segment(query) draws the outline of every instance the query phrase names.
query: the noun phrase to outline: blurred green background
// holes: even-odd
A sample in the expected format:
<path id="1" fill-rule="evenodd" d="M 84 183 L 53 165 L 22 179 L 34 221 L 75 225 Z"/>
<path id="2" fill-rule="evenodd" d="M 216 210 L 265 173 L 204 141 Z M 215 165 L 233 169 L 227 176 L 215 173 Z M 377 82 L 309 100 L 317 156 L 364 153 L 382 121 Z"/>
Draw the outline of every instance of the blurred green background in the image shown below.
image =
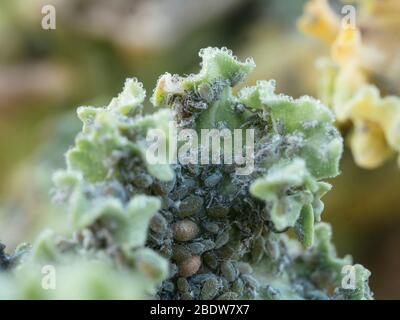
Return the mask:
<path id="1" fill-rule="evenodd" d="M 104 105 L 119 92 L 126 78 L 135 76 L 142 81 L 149 95 L 159 75 L 165 72 L 187 74 L 199 69 L 199 48 L 210 46 L 229 47 L 241 59 L 252 55 L 258 67 L 250 76 L 247 83 L 252 84 L 257 79 L 277 79 L 277 91 L 297 97 L 306 94 L 315 96 L 318 83 L 314 60 L 327 53 L 327 48 L 299 32 L 296 27 L 296 20 L 302 13 L 304 0 L 89 0 L 1 0 L 0 5 L 0 241 L 12 248 L 21 241 L 32 241 L 39 230 L 46 226 L 64 224 L 63 211 L 51 203 L 51 173 L 64 166 L 63 154 L 73 142 L 74 135 L 81 129 L 75 114 L 76 107 L 82 105 Z M 347 149 L 341 164 L 342 175 L 332 180 L 333 189 L 325 198 L 326 209 L 322 218 L 334 225 L 334 240 L 341 255 L 351 253 L 356 261 L 363 264 L 372 271 L 371 286 L 378 298 L 400 299 L 400 199 L 400 172 L 393 161 L 379 169 L 368 171 L 356 167 Z M 44 4 L 53 4 L 56 9 L 56 30 L 44 30 L 41 26 L 42 14 L 41 9 Z M 146 105 L 146 111 L 151 112 L 152 106 Z"/>

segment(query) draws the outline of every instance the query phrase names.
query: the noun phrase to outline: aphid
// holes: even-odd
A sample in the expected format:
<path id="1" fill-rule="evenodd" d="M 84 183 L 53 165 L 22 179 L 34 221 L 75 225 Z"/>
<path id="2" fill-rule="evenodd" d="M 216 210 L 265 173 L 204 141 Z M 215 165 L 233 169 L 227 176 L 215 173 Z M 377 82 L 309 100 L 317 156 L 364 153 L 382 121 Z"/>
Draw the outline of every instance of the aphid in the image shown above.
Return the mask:
<path id="1" fill-rule="evenodd" d="M 194 195 L 191 195 L 186 198 L 181 202 L 177 212 L 178 216 L 183 217 L 187 217 L 193 215 L 199 211 L 202 207 L 204 201 L 202 197 Z"/>
<path id="2" fill-rule="evenodd" d="M 264 254 L 265 242 L 264 238 L 260 236 L 254 241 L 251 252 L 252 260 L 255 263 L 260 262 Z"/>
<path id="3" fill-rule="evenodd" d="M 186 164 L 185 168 L 188 174 L 194 177 L 198 177 L 201 173 L 202 169 L 200 165 L 196 165 L 191 164 L 187 165 Z"/>
<path id="4" fill-rule="evenodd" d="M 169 277 L 171 278 L 175 276 L 178 272 L 178 268 L 176 264 L 172 263 L 170 263 L 169 266 Z"/>
<path id="5" fill-rule="evenodd" d="M 199 242 L 195 242 L 188 245 L 188 247 L 192 254 L 198 255 L 202 254 L 205 250 L 205 246 L 204 244 Z"/>
<path id="6" fill-rule="evenodd" d="M 198 298 L 200 295 L 201 291 L 201 287 L 198 285 L 194 285 L 196 286 L 192 286 L 192 296 Z"/>
<path id="7" fill-rule="evenodd" d="M 202 225 L 205 230 L 213 234 L 217 234 L 219 231 L 219 225 L 217 223 L 208 221 L 205 221 Z"/>
<path id="8" fill-rule="evenodd" d="M 234 86 L 243 80 L 243 79 L 246 75 L 246 74 L 242 72 L 238 72 L 234 74 L 231 80 L 231 84 L 229 84 L 233 87 Z"/>
<path id="9" fill-rule="evenodd" d="M 191 253 L 188 247 L 184 245 L 179 244 L 175 244 L 173 247 L 173 254 L 172 258 L 177 262 L 181 262 L 185 260 L 191 256 Z"/>
<path id="10" fill-rule="evenodd" d="M 189 277 L 195 274 L 199 269 L 201 265 L 201 258 L 198 256 L 192 256 L 182 261 L 179 265 L 179 275 L 182 277 Z"/>
<path id="11" fill-rule="evenodd" d="M 275 261 L 279 258 L 280 254 L 279 241 L 276 239 L 269 238 L 266 242 L 265 245 L 266 251 L 268 255 L 268 257 Z"/>
<path id="12" fill-rule="evenodd" d="M 258 281 L 252 276 L 248 274 L 245 274 L 241 275 L 241 277 L 246 284 L 247 285 L 251 288 L 253 289 L 257 289 L 258 285 Z"/>
<path id="13" fill-rule="evenodd" d="M 201 284 L 207 280 L 211 277 L 216 277 L 211 273 L 200 273 L 191 277 L 191 282 L 194 284 Z"/>
<path id="14" fill-rule="evenodd" d="M 203 206 L 198 212 L 197 211 L 196 218 L 197 218 L 201 220 L 203 220 L 206 216 L 206 212 Z"/>
<path id="15" fill-rule="evenodd" d="M 173 180 L 165 182 L 163 181 L 156 181 L 152 184 L 152 188 L 155 193 L 159 195 L 165 195 L 172 191 L 175 185 L 176 179 L 173 179 Z"/>
<path id="16" fill-rule="evenodd" d="M 208 104 L 202 101 L 197 101 L 199 102 L 194 102 L 192 105 L 193 108 L 197 110 L 204 110 L 208 108 Z M 195 110 L 194 112 L 196 112 Z"/>
<path id="17" fill-rule="evenodd" d="M 173 234 L 175 239 L 179 241 L 188 241 L 194 238 L 198 234 L 199 230 L 197 224 L 192 221 L 188 219 L 186 219 L 177 222 L 173 224 Z"/>
<path id="18" fill-rule="evenodd" d="M 220 79 L 215 81 L 211 84 L 212 88 L 214 97 L 212 98 L 215 100 L 219 99 L 220 96 L 224 89 L 225 88 L 228 86 L 230 86 L 230 81 L 225 79 Z"/>
<path id="19" fill-rule="evenodd" d="M 225 245 L 219 249 L 218 250 L 218 256 L 224 259 L 232 259 L 235 257 L 240 257 L 242 253 L 240 249 L 240 242 L 230 242 L 229 244 Z"/>
<path id="20" fill-rule="evenodd" d="M 156 233 L 149 233 L 148 235 L 148 239 L 149 243 L 153 244 L 154 245 L 158 245 L 156 246 L 162 245 L 163 241 L 163 237 L 162 234 Z"/>
<path id="21" fill-rule="evenodd" d="M 241 275 L 242 274 L 251 274 L 253 271 L 252 266 L 251 268 L 250 264 L 243 262 L 238 262 L 237 264 L 237 268 Z"/>
<path id="22" fill-rule="evenodd" d="M 222 274 L 225 278 L 227 281 L 232 282 L 235 280 L 238 274 L 238 273 L 235 267 L 231 261 L 224 261 L 221 265 L 221 270 Z"/>
<path id="23" fill-rule="evenodd" d="M 222 289 L 224 292 L 229 291 L 230 288 L 230 284 L 226 278 L 222 277 L 220 278 L 221 284 Z"/>
<path id="24" fill-rule="evenodd" d="M 216 269 L 218 266 L 219 262 L 217 256 L 212 252 L 211 251 L 204 253 L 203 258 L 203 259 L 206 265 L 212 269 Z"/>
<path id="25" fill-rule="evenodd" d="M 204 83 L 197 88 L 197 93 L 199 94 L 200 98 L 206 100 L 204 101 L 211 102 L 214 98 L 214 94 L 212 88 L 209 84 L 205 83 Z"/>
<path id="26" fill-rule="evenodd" d="M 205 239 L 207 240 L 203 240 L 202 243 L 204 246 L 204 251 L 208 251 L 214 249 L 215 247 L 215 242 L 210 239 Z"/>
<path id="27" fill-rule="evenodd" d="M 218 293 L 220 289 L 220 285 L 218 280 L 214 277 L 212 277 L 207 280 L 204 283 L 201 290 L 200 298 L 203 300 L 209 300 L 214 298 Z"/>
<path id="28" fill-rule="evenodd" d="M 170 206 L 170 198 L 169 198 L 165 195 L 160 197 L 161 203 L 161 209 L 166 210 L 168 210 Z"/>
<path id="29" fill-rule="evenodd" d="M 157 213 L 157 214 L 153 216 L 154 217 L 150 220 L 150 224 L 149 226 L 152 231 L 157 233 L 162 234 L 166 231 L 167 227 L 167 222 L 166 220 L 161 214 Z"/>
<path id="30" fill-rule="evenodd" d="M 228 216 L 229 212 L 229 208 L 221 205 L 217 205 L 206 209 L 207 211 L 208 216 L 215 218 L 225 218 Z"/>
<path id="31" fill-rule="evenodd" d="M 215 249 L 218 249 L 225 245 L 229 240 L 229 230 L 226 230 L 220 234 L 216 239 L 215 244 Z"/>
<path id="32" fill-rule="evenodd" d="M 266 287 L 262 288 L 261 291 L 265 296 L 267 299 L 271 300 L 275 300 L 279 298 L 280 294 L 280 292 L 276 289 L 269 285 L 266 285 Z"/>
<path id="33" fill-rule="evenodd" d="M 244 282 L 241 278 L 237 278 L 239 279 L 236 279 L 236 281 L 234 281 L 231 288 L 232 288 L 232 290 L 240 295 L 241 295 L 244 289 Z"/>
<path id="34" fill-rule="evenodd" d="M 184 184 L 175 189 L 170 195 L 170 196 L 173 200 L 177 200 L 182 199 L 188 195 L 189 191 L 188 185 Z"/>
<path id="35" fill-rule="evenodd" d="M 172 249 L 170 245 L 162 245 L 159 250 L 159 251 L 161 254 L 163 256 L 168 259 L 169 258 L 171 257 L 173 253 Z"/>
<path id="36" fill-rule="evenodd" d="M 190 289 L 190 287 L 188 281 L 187 282 L 186 278 L 180 277 L 179 279 L 178 277 L 176 284 L 177 282 L 177 287 L 180 293 L 189 293 Z"/>
<path id="37" fill-rule="evenodd" d="M 172 212 L 171 211 L 163 210 L 162 213 L 167 222 L 170 223 L 173 221 L 174 217 Z"/>
<path id="38" fill-rule="evenodd" d="M 173 282 L 169 281 L 164 281 L 162 287 L 165 291 L 172 292 L 174 292 L 175 288 L 175 286 Z"/>
<path id="39" fill-rule="evenodd" d="M 222 174 L 218 172 L 217 172 L 208 176 L 204 181 L 204 185 L 208 188 L 212 188 L 216 186 L 221 180 L 222 178 Z"/>
<path id="40" fill-rule="evenodd" d="M 235 112 L 242 113 L 245 111 L 246 107 L 244 104 L 238 102 L 236 103 L 235 103 L 231 106 L 233 106 L 233 109 Z"/>
<path id="41" fill-rule="evenodd" d="M 232 173 L 236 170 L 236 166 L 233 164 L 225 164 L 222 169 L 223 172 L 228 173 L 226 174 Z"/>
<path id="42" fill-rule="evenodd" d="M 183 300 L 193 300 L 193 296 L 189 293 L 183 293 L 180 295 L 180 299 Z"/>
<path id="43" fill-rule="evenodd" d="M 148 174 L 144 173 L 139 173 L 135 175 L 134 179 L 132 179 L 132 182 L 136 187 L 145 189 L 151 186 L 153 182 L 153 178 Z"/>
<path id="44" fill-rule="evenodd" d="M 199 186 L 198 182 L 194 179 L 193 179 L 186 177 L 182 180 L 182 184 L 188 188 L 190 189 L 194 189 L 198 187 Z"/>

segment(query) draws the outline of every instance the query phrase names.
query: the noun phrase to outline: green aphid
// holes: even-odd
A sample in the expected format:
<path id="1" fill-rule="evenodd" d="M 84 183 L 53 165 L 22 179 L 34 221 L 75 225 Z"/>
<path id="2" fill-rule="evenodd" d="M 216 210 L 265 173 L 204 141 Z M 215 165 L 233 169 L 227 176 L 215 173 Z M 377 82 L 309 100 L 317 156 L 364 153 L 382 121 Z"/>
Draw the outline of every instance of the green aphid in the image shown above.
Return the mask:
<path id="1" fill-rule="evenodd" d="M 184 199 L 182 201 L 179 206 L 179 208 L 176 214 L 180 217 L 186 217 L 191 216 L 195 214 L 200 211 L 204 202 L 203 198 L 200 197 L 195 195 L 191 195 Z"/>
<path id="2" fill-rule="evenodd" d="M 238 272 L 236 268 L 232 262 L 230 261 L 224 261 L 221 265 L 221 270 L 222 274 L 225 278 L 227 281 L 232 282 L 237 278 L 238 274 Z"/>
<path id="3" fill-rule="evenodd" d="M 190 291 L 190 287 L 188 282 L 186 278 L 181 277 L 177 279 L 177 287 L 179 291 L 182 294 L 191 292 Z"/>
<path id="4" fill-rule="evenodd" d="M 204 300 L 208 300 L 212 299 L 216 297 L 221 287 L 220 283 L 217 278 L 213 277 L 211 277 L 204 282 L 202 287 L 201 292 L 200 298 Z"/>
<path id="5" fill-rule="evenodd" d="M 232 284 L 231 289 L 235 292 L 240 296 L 243 294 L 244 288 L 244 282 L 241 278 L 237 278 Z"/>
<path id="6" fill-rule="evenodd" d="M 219 264 L 219 262 L 218 257 L 214 254 L 216 253 L 211 252 L 207 252 L 203 254 L 203 259 L 205 263 L 208 267 L 212 269 L 216 269 Z"/>
<path id="7" fill-rule="evenodd" d="M 264 254 L 265 248 L 265 242 L 264 238 L 260 236 L 254 240 L 251 253 L 252 257 L 252 262 L 256 263 L 260 261 L 261 261 L 262 258 Z"/>
<path id="8" fill-rule="evenodd" d="M 209 221 L 205 221 L 202 225 L 205 230 L 213 234 L 217 234 L 219 232 L 220 228 L 218 224 L 218 223 L 213 222 Z"/>
<path id="9" fill-rule="evenodd" d="M 217 236 L 215 242 L 215 249 L 218 249 L 227 244 L 229 240 L 230 235 L 229 234 L 229 229 L 226 229 Z"/>
<path id="10" fill-rule="evenodd" d="M 216 205 L 206 209 L 208 216 L 210 217 L 219 219 L 227 217 L 229 213 L 229 208 L 225 206 L 221 205 Z"/>

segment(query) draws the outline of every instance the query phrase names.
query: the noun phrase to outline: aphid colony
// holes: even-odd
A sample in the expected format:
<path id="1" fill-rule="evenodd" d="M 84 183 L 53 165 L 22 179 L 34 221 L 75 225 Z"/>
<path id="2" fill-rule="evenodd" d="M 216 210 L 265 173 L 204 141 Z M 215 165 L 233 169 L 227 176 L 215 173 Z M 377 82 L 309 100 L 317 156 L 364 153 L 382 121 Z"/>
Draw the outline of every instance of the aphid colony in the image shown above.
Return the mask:
<path id="1" fill-rule="evenodd" d="M 206 182 L 210 176 L 216 175 L 215 171 L 223 170 L 223 165 L 218 168 L 200 166 L 193 171 L 180 167 L 175 180 L 171 184 L 157 183 L 156 190 L 163 199 L 163 208 L 151 219 L 148 245 L 158 251 L 170 261 L 170 279 L 164 282 L 159 292 L 159 297 L 163 299 L 194 299 L 235 298 L 242 297 L 253 298 L 257 296 L 256 291 L 258 284 L 257 280 L 251 276 L 252 268 L 247 262 L 241 260 L 246 258 L 250 262 L 260 262 L 266 249 L 265 242 L 262 234 L 266 221 L 260 214 L 265 206 L 255 200 L 249 204 L 241 201 L 242 193 L 238 190 L 236 199 L 219 196 L 218 183 L 208 188 Z M 270 244 L 271 247 L 280 245 L 276 242 Z M 170 189 L 170 193 L 161 193 Z M 253 211 L 251 204 L 257 208 Z M 243 216 L 240 212 L 249 213 Z"/>
<path id="2" fill-rule="evenodd" d="M 151 101 L 155 107 L 166 107 L 150 115 L 140 114 L 146 92 L 136 80 L 128 80 L 122 93 L 104 108 L 84 107 L 77 109 L 84 128 L 76 139 L 75 146 L 67 152 L 67 169 L 55 174 L 56 198 L 67 205 L 74 232 L 62 238 L 47 234 L 40 237 L 33 247 L 31 258 L 22 263 L 27 274 L 20 274 L 17 279 L 32 278 L 33 266 L 39 262 L 56 264 L 61 268 L 72 265 L 71 278 L 64 279 L 67 284 L 78 276 L 79 284 L 88 298 L 99 298 L 97 288 L 103 288 L 101 297 L 135 298 L 152 297 L 167 299 L 361 299 L 372 297 L 368 286 L 369 272 L 360 265 L 356 265 L 356 289 L 346 291 L 340 288 L 342 267 L 351 263 L 351 258 L 339 259 L 331 243 L 330 226 L 320 222 L 323 205 L 321 198 L 331 187 L 320 179 L 337 176 L 343 141 L 333 125 L 334 119 L 330 111 L 316 100 L 306 97 L 295 100 L 275 93 L 274 81 L 259 81 L 255 86 L 242 89 L 237 95 L 232 95 L 232 87 L 254 68 L 254 61 L 239 62 L 227 49 L 208 48 L 201 50 L 202 66 L 200 73 L 183 78 L 166 74 L 160 77 Z M 237 175 L 235 165 L 155 164 L 146 161 L 146 133 L 154 128 L 166 131 L 173 116 L 181 128 L 200 129 L 255 129 L 254 169 L 249 175 Z M 68 298 L 71 294 L 62 283 L 57 286 L 56 298 Z M 287 230 L 293 230 L 293 236 L 288 237 Z M 37 291 L 46 296 L 52 293 Z M 84 281 L 89 275 L 93 281 Z M 91 269 L 94 260 L 97 266 Z"/>

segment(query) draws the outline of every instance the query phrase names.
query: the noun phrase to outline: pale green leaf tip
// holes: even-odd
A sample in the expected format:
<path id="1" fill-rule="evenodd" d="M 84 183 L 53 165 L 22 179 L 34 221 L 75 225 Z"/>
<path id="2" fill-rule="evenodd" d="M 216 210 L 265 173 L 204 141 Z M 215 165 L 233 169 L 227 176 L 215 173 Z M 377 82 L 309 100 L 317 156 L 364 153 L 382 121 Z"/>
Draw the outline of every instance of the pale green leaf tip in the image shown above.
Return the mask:
<path id="1" fill-rule="evenodd" d="M 227 85 L 234 86 L 245 78 L 255 67 L 254 59 L 248 58 L 244 62 L 240 62 L 232 53 L 232 51 L 225 48 L 215 48 L 209 47 L 200 50 L 199 55 L 202 60 L 201 65 L 201 71 L 197 74 L 184 78 L 177 75 L 173 75 L 166 73 L 159 78 L 151 99 L 153 105 L 157 107 L 167 104 L 168 97 L 175 95 L 183 95 L 186 90 L 190 90 L 201 85 L 206 83 L 210 84 L 214 81 L 227 81 Z"/>

